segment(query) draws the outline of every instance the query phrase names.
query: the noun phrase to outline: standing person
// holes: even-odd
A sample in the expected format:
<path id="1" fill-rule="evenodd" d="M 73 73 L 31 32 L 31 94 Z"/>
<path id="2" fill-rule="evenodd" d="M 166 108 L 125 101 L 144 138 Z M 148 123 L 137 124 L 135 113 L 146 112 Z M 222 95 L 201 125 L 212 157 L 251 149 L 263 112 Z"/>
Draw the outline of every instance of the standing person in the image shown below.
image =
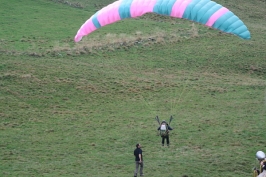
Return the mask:
<path id="1" fill-rule="evenodd" d="M 160 135 L 162 138 L 162 146 L 164 146 L 165 140 L 166 138 L 167 146 L 171 145 L 170 144 L 169 135 L 169 130 L 173 130 L 168 124 L 165 120 L 163 120 L 157 130 L 160 131 Z"/>
<path id="2" fill-rule="evenodd" d="M 257 177 L 266 177 L 266 157 L 264 152 L 263 151 L 259 151 L 256 153 L 256 157 L 259 162 L 260 166 L 260 169 L 256 169 L 256 167 L 253 168 L 253 173 L 254 175 L 252 176 Z"/>
<path id="3" fill-rule="evenodd" d="M 136 144 L 136 149 L 134 151 L 135 160 L 135 164 L 136 168 L 135 167 L 134 177 L 137 177 L 139 167 L 140 165 L 140 176 L 144 176 L 143 171 L 143 166 L 144 166 L 143 162 L 143 158 L 141 146 L 140 144 Z"/>

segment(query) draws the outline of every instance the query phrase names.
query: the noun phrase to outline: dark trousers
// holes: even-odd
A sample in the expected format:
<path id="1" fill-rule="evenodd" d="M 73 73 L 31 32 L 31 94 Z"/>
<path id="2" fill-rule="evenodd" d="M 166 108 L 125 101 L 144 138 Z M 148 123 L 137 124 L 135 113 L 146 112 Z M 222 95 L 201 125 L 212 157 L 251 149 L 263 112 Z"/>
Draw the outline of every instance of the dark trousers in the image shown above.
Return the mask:
<path id="1" fill-rule="evenodd" d="M 169 140 L 169 136 L 162 136 L 162 144 L 163 146 L 165 142 L 165 138 L 168 146 L 170 142 Z"/>
<path id="2" fill-rule="evenodd" d="M 144 164 L 142 160 L 141 163 L 139 161 L 135 161 L 135 165 L 136 165 L 134 173 L 134 176 L 137 176 L 138 172 L 138 170 L 140 173 L 140 176 L 143 176 L 143 170 Z M 139 168 L 140 166 L 140 172 L 139 169 Z"/>

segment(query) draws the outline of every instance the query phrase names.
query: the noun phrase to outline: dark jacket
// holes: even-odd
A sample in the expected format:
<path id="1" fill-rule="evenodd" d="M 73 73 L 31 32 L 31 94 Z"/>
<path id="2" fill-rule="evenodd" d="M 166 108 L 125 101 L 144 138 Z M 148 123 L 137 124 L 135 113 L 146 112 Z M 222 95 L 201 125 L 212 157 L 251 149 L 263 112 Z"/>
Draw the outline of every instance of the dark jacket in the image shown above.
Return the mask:
<path id="1" fill-rule="evenodd" d="M 136 148 L 134 151 L 135 161 L 140 161 L 139 156 L 140 153 L 141 155 L 141 160 L 143 161 L 142 151 L 141 148 Z"/>

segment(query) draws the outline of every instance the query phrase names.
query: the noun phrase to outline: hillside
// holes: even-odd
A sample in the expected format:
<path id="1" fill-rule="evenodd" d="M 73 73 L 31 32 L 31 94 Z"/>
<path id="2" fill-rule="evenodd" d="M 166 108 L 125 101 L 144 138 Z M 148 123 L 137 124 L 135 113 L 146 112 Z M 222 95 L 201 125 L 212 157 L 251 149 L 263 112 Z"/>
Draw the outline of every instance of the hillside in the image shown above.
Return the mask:
<path id="1" fill-rule="evenodd" d="M 223 0 L 216 1 L 231 10 L 243 20 L 251 32 L 251 40 L 243 40 L 233 35 L 225 34 L 188 20 L 169 18 L 149 13 L 137 19 L 127 19 L 100 29 L 87 36 L 79 43 L 74 43 L 73 38 L 80 27 L 94 12 L 114 1 L 106 0 L 2 0 L 0 21 L 1 25 L 0 36 L 0 138 L 1 156 L 0 176 L 67 176 L 118 177 L 133 176 L 134 164 L 133 151 L 137 142 L 143 145 L 145 164 L 144 170 L 145 176 L 162 176 L 171 177 L 184 176 L 193 177 L 200 176 L 235 177 L 252 176 L 252 167 L 258 164 L 254 159 L 256 151 L 261 150 L 266 151 L 264 129 L 266 113 L 266 97 L 265 93 L 266 83 L 266 15 L 265 10 L 266 2 L 261 0 L 237 0 L 233 1 Z M 171 144 L 169 148 L 161 147 L 161 140 L 156 131 L 158 125 L 154 119 L 156 115 L 168 121 L 170 116 L 175 117 L 171 124 L 174 129 L 170 136 Z"/>

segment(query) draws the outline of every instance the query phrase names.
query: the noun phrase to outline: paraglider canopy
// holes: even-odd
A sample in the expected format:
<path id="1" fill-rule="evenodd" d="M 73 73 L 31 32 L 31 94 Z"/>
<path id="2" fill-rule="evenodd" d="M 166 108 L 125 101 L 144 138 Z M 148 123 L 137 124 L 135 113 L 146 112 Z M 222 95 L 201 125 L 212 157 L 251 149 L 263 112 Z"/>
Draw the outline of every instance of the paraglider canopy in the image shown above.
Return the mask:
<path id="1" fill-rule="evenodd" d="M 248 29 L 244 23 L 232 12 L 230 10 L 215 2 L 210 0 L 119 0 L 103 8 L 90 17 L 80 28 L 74 38 L 75 42 L 79 42 L 83 37 L 100 28 L 104 26 L 126 18 L 133 18 L 141 16 L 147 13 L 156 13 L 162 15 L 170 16 L 178 18 L 182 18 L 186 19 L 203 24 L 210 27 L 220 30 L 224 32 L 233 34 L 238 36 L 243 39 L 250 39 L 250 33 Z"/>

